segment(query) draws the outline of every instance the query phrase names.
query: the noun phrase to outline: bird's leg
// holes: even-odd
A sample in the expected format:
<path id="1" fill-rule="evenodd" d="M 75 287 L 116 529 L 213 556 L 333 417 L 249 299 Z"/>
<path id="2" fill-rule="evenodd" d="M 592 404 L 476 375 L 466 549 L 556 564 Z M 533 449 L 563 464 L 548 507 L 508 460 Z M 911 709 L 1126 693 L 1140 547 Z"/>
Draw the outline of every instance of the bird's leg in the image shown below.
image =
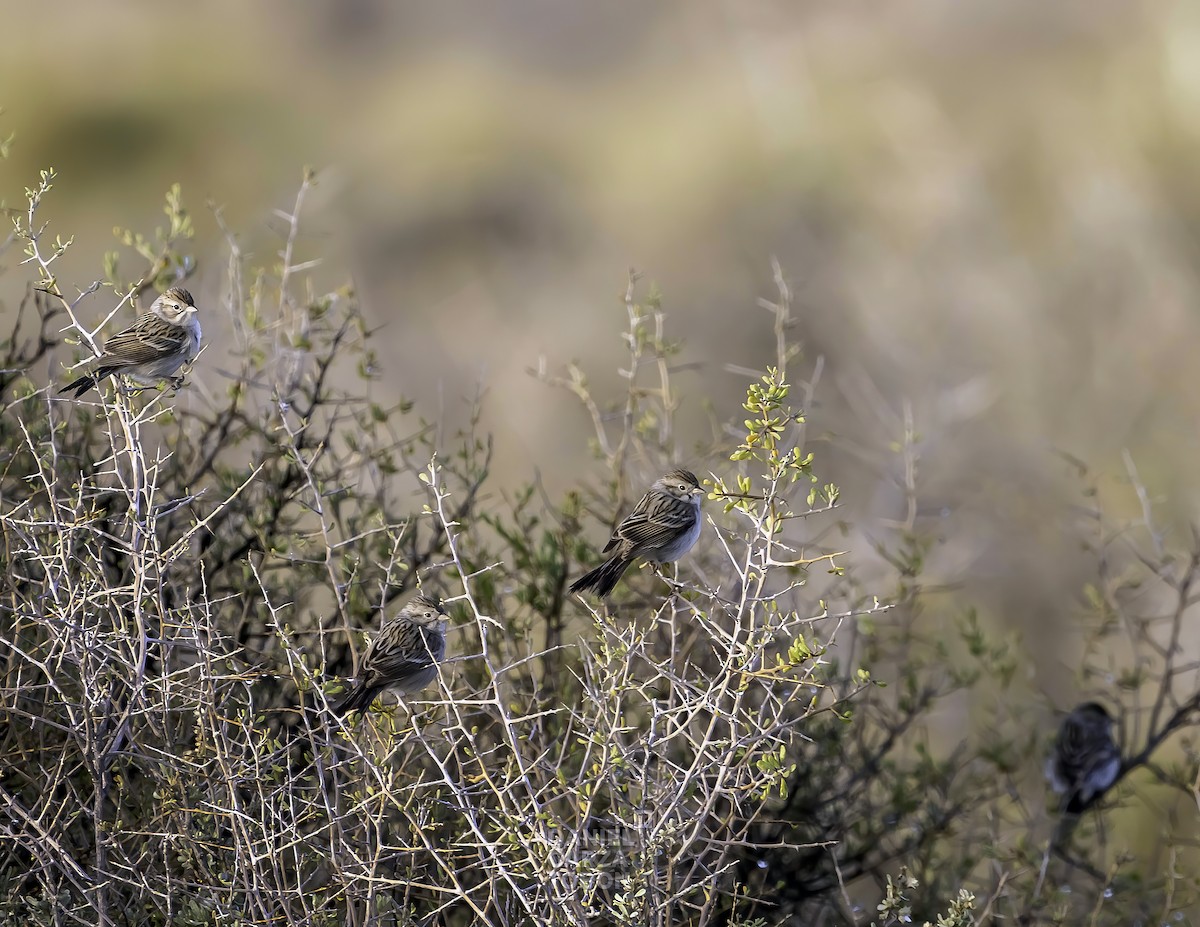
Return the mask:
<path id="1" fill-rule="evenodd" d="M 684 589 L 679 579 L 679 564 L 677 560 L 671 563 L 672 569 L 672 574 L 670 578 L 666 580 L 670 585 L 673 593 L 678 594 Z"/>
<path id="2" fill-rule="evenodd" d="M 673 593 L 677 593 L 681 590 L 681 585 L 678 578 L 678 571 L 679 567 L 678 562 L 673 562 L 669 565 L 672 569 L 669 575 L 667 570 L 668 564 L 659 562 L 651 562 L 651 566 L 656 575 L 664 582 L 668 585 Z"/>
<path id="3" fill-rule="evenodd" d="M 119 381 L 122 391 L 128 395 L 133 395 L 138 394 L 148 389 L 155 388 L 138 384 L 126 377 L 121 377 Z"/>
<path id="4" fill-rule="evenodd" d="M 655 562 L 653 566 L 656 574 L 665 581 L 672 585 L 678 585 L 678 562 L 676 561 L 669 564 L 659 562 Z M 671 569 L 671 573 L 668 576 L 668 565 Z"/>

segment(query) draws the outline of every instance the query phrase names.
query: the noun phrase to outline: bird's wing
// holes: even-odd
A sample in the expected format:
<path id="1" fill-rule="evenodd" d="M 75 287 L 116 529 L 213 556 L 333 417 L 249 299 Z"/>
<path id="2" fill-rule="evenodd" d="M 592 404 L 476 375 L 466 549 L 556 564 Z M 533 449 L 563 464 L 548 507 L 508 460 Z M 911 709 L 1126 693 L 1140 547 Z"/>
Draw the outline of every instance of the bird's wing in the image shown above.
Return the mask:
<path id="1" fill-rule="evenodd" d="M 635 509 L 617 528 L 613 538 L 625 541 L 631 547 L 643 547 L 656 548 L 676 538 L 682 529 L 691 527 L 696 516 L 695 509 L 691 504 L 660 494 L 647 494 Z"/>
<path id="2" fill-rule="evenodd" d="M 648 492 L 642 497 L 633 510 L 614 530 L 602 551 L 605 555 L 624 540 L 624 531 L 627 525 L 644 521 L 653 493 Z"/>
<path id="3" fill-rule="evenodd" d="M 426 633 L 419 627 L 409 624 L 395 629 L 391 634 L 387 628 L 373 641 L 364 658 L 364 676 L 382 680 L 399 680 L 429 666 L 444 654 L 444 637 L 438 644 L 438 637 Z"/>
<path id="4" fill-rule="evenodd" d="M 147 363 L 176 354 L 183 350 L 188 338 L 188 331 L 182 326 L 167 322 L 155 314 L 147 313 L 137 319 L 133 326 L 118 333 L 106 342 L 104 360 L 133 365 Z"/>
<path id="5" fill-rule="evenodd" d="M 364 670 L 363 679 L 366 684 L 394 683 L 405 680 L 421 670 L 433 665 L 428 656 L 407 655 L 399 653 L 388 653 L 379 656 Z"/>
<path id="6" fill-rule="evenodd" d="M 1111 765 L 1115 759 L 1118 769 L 1121 760 L 1119 748 L 1111 740 L 1106 725 L 1097 725 L 1084 718 L 1073 716 L 1067 718 L 1061 728 L 1057 748 L 1057 768 L 1063 780 L 1071 787 L 1076 787 Z"/>
<path id="7" fill-rule="evenodd" d="M 642 497 L 633 510 L 613 531 L 602 552 L 607 554 L 623 540 L 623 531 L 626 525 L 637 519 L 644 519 L 652 494 L 648 492 Z"/>

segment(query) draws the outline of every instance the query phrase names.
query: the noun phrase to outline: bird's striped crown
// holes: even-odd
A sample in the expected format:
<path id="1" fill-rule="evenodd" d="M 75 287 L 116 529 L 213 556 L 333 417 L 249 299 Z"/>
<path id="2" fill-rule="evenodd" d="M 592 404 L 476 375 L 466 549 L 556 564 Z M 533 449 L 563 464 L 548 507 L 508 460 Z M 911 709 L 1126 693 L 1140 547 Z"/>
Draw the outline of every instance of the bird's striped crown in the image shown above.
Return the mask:
<path id="1" fill-rule="evenodd" d="M 443 606 L 440 600 L 423 593 L 419 593 L 411 599 L 405 608 L 410 612 L 417 612 L 429 610 L 433 610 L 437 615 L 442 616 L 446 614 Z"/>
<path id="2" fill-rule="evenodd" d="M 171 287 L 165 291 L 161 296 L 170 298 L 183 303 L 188 306 L 195 307 L 194 299 L 188 290 L 182 287 Z"/>
<path id="3" fill-rule="evenodd" d="M 699 488 L 700 484 L 696 475 L 690 470 L 683 468 L 677 468 L 668 472 L 662 479 L 666 482 L 680 482 L 685 483 L 694 488 Z"/>

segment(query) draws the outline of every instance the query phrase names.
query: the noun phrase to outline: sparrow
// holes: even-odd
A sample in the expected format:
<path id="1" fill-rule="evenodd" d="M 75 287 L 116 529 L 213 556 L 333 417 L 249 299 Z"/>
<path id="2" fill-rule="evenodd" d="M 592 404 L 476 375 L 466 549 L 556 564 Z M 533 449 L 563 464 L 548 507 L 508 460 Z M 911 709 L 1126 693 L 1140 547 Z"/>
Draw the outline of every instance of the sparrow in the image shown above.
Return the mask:
<path id="1" fill-rule="evenodd" d="M 95 359 L 92 371 L 64 386 L 58 393 L 74 392 L 76 399 L 107 376 L 123 374 L 146 388 L 169 378 L 177 389 L 183 379 L 175 375 L 179 368 L 196 357 L 200 349 L 201 329 L 192 295 L 183 287 L 173 287 L 160 294 L 149 310 L 138 317 L 132 326 L 116 334 L 106 342 L 103 355 Z"/>
<path id="2" fill-rule="evenodd" d="M 440 601 L 419 593 L 392 618 L 385 620 L 379 633 L 368 646 L 357 681 L 332 709 L 338 716 L 356 711 L 363 715 L 377 696 L 386 689 L 400 694 L 417 691 L 429 685 L 437 676 L 437 664 L 444 658 L 446 649 L 446 614 Z"/>
<path id="3" fill-rule="evenodd" d="M 1047 773 L 1054 790 L 1063 795 L 1063 811 L 1069 815 L 1079 815 L 1097 800 L 1113 785 L 1121 769 L 1122 759 L 1119 749 L 1112 737 L 1113 720 L 1106 709 L 1097 702 L 1087 702 L 1078 706 L 1067 715 L 1060 727 L 1052 756 L 1047 765 Z"/>
<path id="4" fill-rule="evenodd" d="M 614 552 L 608 560 L 579 578 L 570 587 L 572 593 L 592 589 L 601 597 L 608 596 L 628 567 L 639 557 L 657 563 L 673 562 L 688 552 L 695 545 L 701 530 L 700 506 L 704 492 L 695 474 L 686 469 L 674 469 L 655 481 L 630 514 L 617 526 L 602 552 Z"/>

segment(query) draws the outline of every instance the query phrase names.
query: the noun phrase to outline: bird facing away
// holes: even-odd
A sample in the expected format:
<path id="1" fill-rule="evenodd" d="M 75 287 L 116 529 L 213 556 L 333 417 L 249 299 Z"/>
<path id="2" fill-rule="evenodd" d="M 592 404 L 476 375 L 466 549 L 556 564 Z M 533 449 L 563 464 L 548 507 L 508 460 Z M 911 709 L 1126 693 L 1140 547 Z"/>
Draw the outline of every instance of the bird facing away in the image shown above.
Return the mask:
<path id="1" fill-rule="evenodd" d="M 198 355 L 201 338 L 201 327 L 195 316 L 197 312 L 192 295 L 181 287 L 172 287 L 159 296 L 148 311 L 139 316 L 132 326 L 116 334 L 106 342 L 103 354 L 95 360 L 91 372 L 64 386 L 59 393 L 74 392 L 76 399 L 109 375 L 121 374 L 144 386 L 155 386 L 162 380 L 171 379 L 176 388 L 181 385 L 182 378 L 176 376 L 177 370 Z"/>
<path id="2" fill-rule="evenodd" d="M 355 711 L 364 714 L 379 693 L 389 689 L 401 694 L 420 690 L 437 678 L 437 665 L 446 655 L 446 627 L 445 612 L 440 601 L 419 593 L 392 618 L 385 621 L 379 633 L 370 643 L 363 659 L 358 680 L 333 710 L 339 716 Z"/>
<path id="3" fill-rule="evenodd" d="M 1120 751 L 1112 737 L 1113 719 L 1101 704 L 1088 701 L 1078 706 L 1068 714 L 1060 726 L 1053 755 L 1047 765 L 1047 774 L 1055 791 L 1063 795 L 1063 811 L 1069 815 L 1079 815 L 1113 785 L 1120 771 L 1122 762 Z"/>
<path id="4" fill-rule="evenodd" d="M 704 493 L 695 474 L 685 469 L 675 469 L 655 481 L 630 514 L 617 526 L 602 553 L 612 553 L 610 558 L 575 581 L 569 589 L 574 592 L 592 589 L 601 597 L 609 595 L 628 567 L 639 557 L 657 563 L 674 562 L 694 547 L 701 530 L 701 498 Z"/>

